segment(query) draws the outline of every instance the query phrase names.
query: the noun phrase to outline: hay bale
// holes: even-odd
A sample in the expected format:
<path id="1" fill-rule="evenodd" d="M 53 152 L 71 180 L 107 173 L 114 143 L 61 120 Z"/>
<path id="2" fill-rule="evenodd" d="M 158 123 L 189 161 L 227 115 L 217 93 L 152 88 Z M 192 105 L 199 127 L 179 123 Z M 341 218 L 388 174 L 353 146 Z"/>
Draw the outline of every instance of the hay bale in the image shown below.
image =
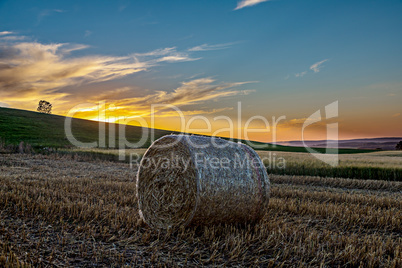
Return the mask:
<path id="1" fill-rule="evenodd" d="M 247 222 L 258 220 L 262 217 L 266 210 L 269 198 L 269 179 L 265 168 L 258 154 L 252 149 L 246 145 L 232 142 L 217 138 L 192 135 L 168 135 L 159 139 L 152 144 L 143 156 L 137 175 L 137 193 L 140 215 L 149 226 L 160 229 L 176 228 L 181 226 L 217 223 Z"/>

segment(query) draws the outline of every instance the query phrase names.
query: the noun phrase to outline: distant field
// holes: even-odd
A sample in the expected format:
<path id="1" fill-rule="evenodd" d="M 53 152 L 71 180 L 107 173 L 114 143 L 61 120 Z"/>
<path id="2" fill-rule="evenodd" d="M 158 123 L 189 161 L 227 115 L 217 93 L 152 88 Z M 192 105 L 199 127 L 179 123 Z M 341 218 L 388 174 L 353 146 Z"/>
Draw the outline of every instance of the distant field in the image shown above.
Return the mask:
<path id="1" fill-rule="evenodd" d="M 265 159 L 264 163 L 267 167 L 267 171 L 271 174 L 294 175 L 302 175 L 328 177 L 351 178 L 367 180 L 379 180 L 402 181 L 402 151 L 389 151 L 355 154 L 343 154 L 339 155 L 339 165 L 336 167 L 332 167 L 309 154 L 296 152 L 261 151 L 257 151 L 261 158 Z M 111 161 L 118 161 L 119 150 L 113 149 L 81 149 L 78 148 L 62 151 L 66 154 L 75 154 L 86 160 L 96 159 L 101 159 Z M 135 160 L 140 157 L 145 153 L 146 149 L 129 149 L 125 151 L 125 162 L 129 162 L 131 159 Z M 279 165 L 283 160 L 286 166 Z"/>
<path id="2" fill-rule="evenodd" d="M 402 168 L 402 151 L 379 151 L 381 152 L 376 152 L 360 154 L 345 154 L 339 155 L 339 165 L 345 167 L 373 167 L 396 168 Z M 283 157 L 289 163 L 293 162 L 310 164 L 316 166 L 323 166 L 327 165 L 313 156 L 314 155 L 309 154 L 286 152 L 275 152 L 270 154 L 272 155 L 274 154 L 276 158 Z M 261 157 L 268 157 L 270 152 L 261 151 L 257 151 Z"/>
<path id="3" fill-rule="evenodd" d="M 382 152 L 377 152 L 357 154 L 345 154 L 339 155 L 339 160 L 340 166 L 348 167 L 373 167 L 396 168 L 402 168 L 402 151 L 380 151 Z M 295 152 L 262 151 L 257 151 L 261 158 L 271 158 L 275 157 L 277 162 L 280 157 L 285 159 L 287 163 L 296 163 L 300 164 L 304 163 L 316 166 L 325 166 L 327 165 L 310 154 Z M 95 148 L 91 149 L 79 148 L 69 150 L 69 152 L 85 152 L 97 154 L 109 154 L 115 156 L 119 154 L 119 149 L 103 149 Z M 144 148 L 140 149 L 125 149 L 126 158 L 128 158 L 130 154 L 134 154 L 143 155 L 147 149 Z"/>
<path id="4" fill-rule="evenodd" d="M 6 144 L 18 144 L 22 141 L 31 145 L 35 148 L 51 147 L 58 148 L 71 148 L 72 146 L 65 136 L 64 129 L 64 125 L 65 117 L 61 116 L 44 114 L 29 111 L 5 108 L 0 108 L 0 139 L 3 139 Z M 76 119 L 72 119 L 72 132 L 75 138 L 82 142 L 91 142 L 99 140 L 99 126 L 98 122 L 88 120 Z M 126 137 L 129 142 L 134 143 L 140 140 L 142 132 L 142 128 L 134 126 L 126 126 Z M 264 150 L 275 151 L 306 152 L 305 147 L 296 147 L 267 144 Z M 372 152 L 372 150 L 344 149 L 340 149 L 338 153 L 344 154 Z M 109 128 L 115 128 L 117 137 L 118 137 L 118 125 L 114 124 L 106 124 L 106 140 L 109 141 Z M 155 130 L 155 138 L 170 134 L 173 131 L 159 130 Z M 149 138 L 143 147 L 146 148 L 152 143 Z M 319 147 L 318 151 L 323 152 L 326 150 Z M 255 142 L 257 146 L 265 143 Z M 118 144 L 117 138 L 116 139 L 114 144 Z"/>
<path id="5" fill-rule="evenodd" d="M 301 141 L 294 141 L 278 142 L 277 144 L 288 146 L 302 146 L 305 144 L 311 147 L 323 147 L 323 148 L 327 147 L 332 148 L 330 147 L 347 148 L 359 148 L 370 149 L 377 150 L 375 149 L 388 150 L 395 150 L 396 144 L 400 141 L 402 141 L 402 137 L 381 137 L 379 138 L 371 138 L 355 139 L 332 141 L 334 140 L 311 140 L 303 142 Z"/>
<path id="6" fill-rule="evenodd" d="M 316 158 L 310 154 L 290 152 L 270 152 L 258 151 L 261 158 L 268 158 L 268 161 L 264 161 L 268 168 L 269 173 L 277 174 L 298 175 L 305 175 L 327 177 L 352 178 L 359 179 L 402 181 L 402 151 L 392 151 L 376 152 L 360 154 L 345 154 L 339 155 L 339 165 L 334 168 Z M 284 169 L 275 165 L 273 159 L 275 157 L 276 164 L 281 157 L 285 160 L 286 166 Z M 270 159 L 271 165 L 268 164 Z"/>
<path id="7" fill-rule="evenodd" d="M 70 155 L 50 155 L 2 154 L 0 160 L 0 266 L 15 267 L 19 264 L 38 266 L 153 266 L 166 265 L 171 267 L 180 266 L 282 266 L 381 267 L 402 267 L 402 236 L 401 232 L 402 216 L 402 182 L 397 182 L 281 175 L 270 175 L 272 186 L 271 197 L 268 209 L 262 221 L 244 226 L 236 224 L 186 228 L 176 233 L 168 233 L 151 230 L 142 223 L 138 215 L 135 180 L 136 171 L 126 163 L 108 162 L 98 160 L 84 161 L 80 158 L 72 159 Z"/>

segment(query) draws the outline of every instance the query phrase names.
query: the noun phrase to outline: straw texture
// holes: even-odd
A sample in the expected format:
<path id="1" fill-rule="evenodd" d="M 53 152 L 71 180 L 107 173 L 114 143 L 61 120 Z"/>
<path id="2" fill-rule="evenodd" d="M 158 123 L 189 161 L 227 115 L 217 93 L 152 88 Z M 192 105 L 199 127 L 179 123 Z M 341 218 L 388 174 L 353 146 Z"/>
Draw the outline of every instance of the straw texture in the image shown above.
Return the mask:
<path id="1" fill-rule="evenodd" d="M 259 220 L 265 212 L 268 204 L 270 184 L 266 170 L 261 160 L 255 151 L 246 145 L 227 141 L 219 138 L 191 135 L 167 135 L 154 142 L 143 156 L 137 175 L 137 195 L 139 204 L 140 216 L 151 227 L 161 229 L 176 228 L 189 225 L 201 225 L 219 223 L 246 222 Z"/>

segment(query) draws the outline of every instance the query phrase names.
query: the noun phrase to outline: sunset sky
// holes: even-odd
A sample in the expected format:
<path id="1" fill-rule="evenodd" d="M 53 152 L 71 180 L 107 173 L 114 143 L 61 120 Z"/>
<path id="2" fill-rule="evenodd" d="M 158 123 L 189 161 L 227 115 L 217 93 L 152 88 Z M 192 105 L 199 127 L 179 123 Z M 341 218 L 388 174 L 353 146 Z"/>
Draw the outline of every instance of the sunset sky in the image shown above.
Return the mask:
<path id="1" fill-rule="evenodd" d="M 195 116 L 200 115 L 212 120 L 211 131 L 193 131 L 199 133 L 213 132 L 230 127 L 222 115 L 233 119 L 236 137 L 238 128 L 243 129 L 246 121 L 254 116 L 263 116 L 272 125 L 274 118 L 284 118 L 278 123 L 276 141 L 300 140 L 302 126 L 308 117 L 320 109 L 325 116 L 325 106 L 337 101 L 339 117 L 310 125 L 305 132 L 305 139 L 326 139 L 326 123 L 339 122 L 339 139 L 402 136 L 402 1 L 282 0 L 212 0 L 198 1 L 194 0 L 86 1 L 38 1 L 0 0 L 0 106 L 35 111 L 39 101 L 43 99 L 53 103 L 53 114 L 66 115 L 77 105 L 82 110 L 73 115 L 80 118 L 138 125 L 141 119 L 150 124 L 151 104 L 169 104 L 180 108 L 190 129 L 207 127 L 205 123 Z M 172 130 L 181 130 L 177 112 L 161 105 L 155 109 L 155 127 Z M 251 140 L 273 141 L 272 130 L 248 135 Z M 264 128 L 263 120 L 255 120 L 250 124 L 254 128 Z M 238 102 L 241 103 L 241 125 L 238 119 Z M 228 136 L 228 131 L 222 131 L 219 135 Z"/>

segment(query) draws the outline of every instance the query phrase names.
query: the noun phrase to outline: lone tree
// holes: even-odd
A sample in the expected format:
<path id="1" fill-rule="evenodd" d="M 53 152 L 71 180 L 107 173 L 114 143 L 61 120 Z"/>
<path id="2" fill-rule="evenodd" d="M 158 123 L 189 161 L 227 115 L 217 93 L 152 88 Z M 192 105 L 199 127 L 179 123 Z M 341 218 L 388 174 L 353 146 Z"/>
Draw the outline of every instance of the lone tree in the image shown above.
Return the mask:
<path id="1" fill-rule="evenodd" d="M 37 111 L 42 113 L 51 114 L 52 106 L 52 104 L 44 100 L 41 100 L 39 103 L 37 110 Z"/>
<path id="2" fill-rule="evenodd" d="M 395 149 L 396 147 L 396 150 L 402 150 L 402 141 L 401 141 L 396 145 Z"/>

